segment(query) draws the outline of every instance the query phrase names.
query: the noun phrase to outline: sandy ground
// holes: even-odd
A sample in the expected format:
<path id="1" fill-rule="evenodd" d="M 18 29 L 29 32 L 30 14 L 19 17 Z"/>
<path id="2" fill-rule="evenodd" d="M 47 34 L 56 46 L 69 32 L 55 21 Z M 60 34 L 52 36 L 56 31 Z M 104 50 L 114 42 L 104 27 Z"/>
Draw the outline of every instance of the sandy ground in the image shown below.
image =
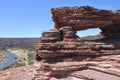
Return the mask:
<path id="1" fill-rule="evenodd" d="M 25 65 L 28 65 L 28 52 L 30 51 L 21 49 L 14 50 L 12 49 L 8 49 L 9 51 L 15 54 L 21 58 L 21 61 L 25 63 Z"/>
<path id="2" fill-rule="evenodd" d="M 15 54 L 20 57 L 27 57 L 28 50 L 19 49 L 15 50 L 11 49 L 8 49 L 9 51 Z"/>
<path id="3" fill-rule="evenodd" d="M 0 62 L 4 62 L 6 58 L 6 56 L 3 51 L 0 51 Z"/>

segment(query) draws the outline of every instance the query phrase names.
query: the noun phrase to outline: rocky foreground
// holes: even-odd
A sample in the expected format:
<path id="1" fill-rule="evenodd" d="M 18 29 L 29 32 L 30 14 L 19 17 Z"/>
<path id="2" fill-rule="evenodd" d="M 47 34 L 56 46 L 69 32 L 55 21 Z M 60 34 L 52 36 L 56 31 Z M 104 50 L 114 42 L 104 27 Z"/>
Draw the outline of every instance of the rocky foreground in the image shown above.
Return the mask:
<path id="1" fill-rule="evenodd" d="M 114 80 L 120 80 L 120 55 L 105 55 L 107 56 L 95 57 L 97 58 L 92 57 L 90 58 L 86 57 L 86 58 L 81 56 L 81 58 L 78 56 L 74 57 L 76 56 L 69 58 L 67 58 L 60 62 L 50 63 L 40 62 L 39 69 L 37 69 L 34 75 L 34 79 L 37 80 L 107 80 L 105 79 Z M 81 61 L 75 61 L 78 60 L 81 59 Z M 101 74 L 97 74 L 99 73 L 101 72 Z M 94 72 L 94 73 L 92 72 L 93 70 Z M 55 60 L 57 60 L 56 58 Z M 82 59 L 83 58 L 85 59 Z M 92 71 L 89 71 L 90 70 Z"/>
<path id="2" fill-rule="evenodd" d="M 37 79 L 35 80 L 107 80 L 105 79 L 114 80 L 120 80 L 120 55 L 106 55 L 108 56 L 103 56 L 95 58 L 87 58 L 81 61 L 74 62 L 76 61 L 73 60 L 77 59 L 77 57 L 67 58 L 63 61 L 65 62 L 49 63 L 41 62 L 38 64 L 36 64 L 28 66 L 16 68 L 13 68 L 3 71 L 0 72 L 0 80 L 31 80 L 35 78 Z M 40 71 L 40 66 L 41 68 L 44 66 L 46 71 L 45 72 L 41 70 Z M 103 72 L 100 74 L 98 74 L 98 72 Z M 45 76 L 49 76 L 50 77 L 45 77 Z M 78 59 L 80 59 L 79 56 Z M 94 73 L 92 72 L 95 71 Z M 33 75 L 34 73 L 34 77 Z"/>
<path id="3" fill-rule="evenodd" d="M 35 69 L 37 69 L 37 67 L 33 65 L 29 66 L 26 66 L 17 68 L 13 68 L 3 71 L 0 72 L 0 80 L 32 80 L 33 74 Z"/>

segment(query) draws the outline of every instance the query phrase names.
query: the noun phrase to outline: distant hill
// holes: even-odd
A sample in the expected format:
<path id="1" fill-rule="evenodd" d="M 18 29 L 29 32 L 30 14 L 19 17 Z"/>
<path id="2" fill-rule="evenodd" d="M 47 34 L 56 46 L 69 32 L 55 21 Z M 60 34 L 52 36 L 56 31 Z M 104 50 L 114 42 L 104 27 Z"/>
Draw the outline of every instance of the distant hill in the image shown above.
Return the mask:
<path id="1" fill-rule="evenodd" d="M 87 40 L 94 40 L 106 38 L 100 34 L 96 35 L 92 35 L 83 37 L 80 38 Z"/>
<path id="2" fill-rule="evenodd" d="M 3 50 L 7 48 L 17 46 L 15 47 L 26 48 L 34 48 L 36 44 L 39 40 L 39 38 L 0 38 L 0 49 Z"/>
<path id="3" fill-rule="evenodd" d="M 35 49 L 35 45 L 36 45 L 40 38 L 0 38 L 0 50 L 2 50 L 12 47 L 17 47 L 25 49 L 25 48 L 29 49 L 27 48 Z M 100 35 L 92 36 L 80 37 L 83 39 L 88 40 L 101 39 L 102 36 L 99 34 Z"/>

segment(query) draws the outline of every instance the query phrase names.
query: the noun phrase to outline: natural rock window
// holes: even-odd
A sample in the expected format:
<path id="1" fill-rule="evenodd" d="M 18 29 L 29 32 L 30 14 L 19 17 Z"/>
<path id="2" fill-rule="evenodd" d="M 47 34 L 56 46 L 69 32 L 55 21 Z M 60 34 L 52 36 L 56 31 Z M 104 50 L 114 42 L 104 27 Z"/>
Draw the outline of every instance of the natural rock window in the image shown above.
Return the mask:
<path id="1" fill-rule="evenodd" d="M 76 35 L 77 33 L 77 36 L 81 37 L 92 36 L 99 35 L 101 31 L 99 28 L 92 28 L 94 29 L 90 29 L 79 31 L 77 31 Z"/>

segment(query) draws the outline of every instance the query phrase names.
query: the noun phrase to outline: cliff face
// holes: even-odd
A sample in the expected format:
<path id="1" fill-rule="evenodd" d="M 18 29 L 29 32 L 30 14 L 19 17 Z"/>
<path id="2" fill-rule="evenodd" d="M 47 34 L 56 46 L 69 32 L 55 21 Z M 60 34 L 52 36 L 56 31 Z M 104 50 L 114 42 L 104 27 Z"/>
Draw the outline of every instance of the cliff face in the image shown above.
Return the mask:
<path id="1" fill-rule="evenodd" d="M 99 71 L 107 72 L 120 77 L 120 75 L 116 74 L 120 74 L 120 70 L 119 70 L 120 65 L 116 63 L 118 63 L 120 59 L 118 58 L 120 54 L 120 13 L 119 11 L 101 10 L 96 9 L 92 7 L 86 6 L 82 6 L 84 7 L 76 7 L 68 8 L 70 7 L 57 8 L 53 8 L 52 10 L 53 20 L 55 23 L 55 28 L 48 31 L 43 32 L 42 36 L 37 46 L 36 51 L 36 60 L 38 61 L 39 67 L 39 68 L 34 75 L 34 80 L 39 80 L 37 79 L 44 80 L 76 80 L 75 77 L 79 80 L 81 79 L 86 80 L 95 80 L 94 78 L 90 78 L 85 76 L 78 72 L 81 70 L 88 69 L 100 70 Z M 83 30 L 89 28 L 99 28 L 102 30 L 101 34 L 106 37 L 105 38 L 96 40 L 84 40 L 80 38 L 76 35 L 76 31 Z M 107 65 L 108 63 L 107 67 L 104 67 L 106 63 Z M 117 69 L 118 69 L 116 72 L 114 72 L 116 68 Z M 111 71 L 109 72 L 109 68 L 111 68 Z M 113 58 L 115 59 L 111 61 L 112 57 Z M 104 65 L 99 65 L 99 64 L 103 64 Z M 115 56 L 110 56 L 113 55 Z M 111 64 L 114 63 L 116 64 Z"/>

